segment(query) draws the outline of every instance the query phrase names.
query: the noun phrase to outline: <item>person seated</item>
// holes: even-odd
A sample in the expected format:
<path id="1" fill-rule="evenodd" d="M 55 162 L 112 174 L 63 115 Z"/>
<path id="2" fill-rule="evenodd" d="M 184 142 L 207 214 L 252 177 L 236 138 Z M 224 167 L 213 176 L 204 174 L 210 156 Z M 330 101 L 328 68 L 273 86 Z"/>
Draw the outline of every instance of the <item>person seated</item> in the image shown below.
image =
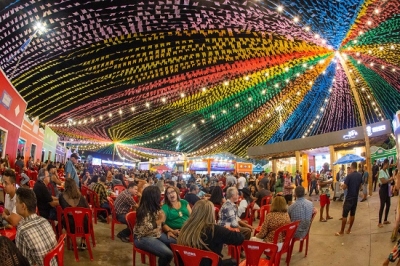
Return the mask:
<path id="1" fill-rule="evenodd" d="M 246 187 L 242 189 L 243 200 L 240 201 L 238 208 L 238 216 L 242 219 L 249 218 L 247 217 L 246 216 L 246 210 L 249 204 L 251 204 L 253 201 L 252 197 L 251 199 L 251 194 L 250 190 Z"/>
<path id="2" fill-rule="evenodd" d="M 267 196 L 271 196 L 271 192 L 265 188 L 263 183 L 259 183 L 259 190 L 257 191 L 255 195 L 256 201 L 254 205 L 254 209 L 260 209 L 261 205 L 262 199 Z"/>
<path id="3" fill-rule="evenodd" d="M 16 205 L 15 207 L 16 199 L 16 175 L 14 171 L 10 169 L 8 169 L 4 171 L 3 176 L 3 184 L 5 196 L 4 209 L 2 215 L 3 221 L 3 225 L 7 225 L 8 224 L 12 226 L 16 227 L 21 219 L 21 216 L 18 215 L 16 211 Z"/>
<path id="4" fill-rule="evenodd" d="M 311 220 L 314 208 L 312 202 L 304 198 L 305 193 L 305 189 L 301 186 L 297 186 L 295 189 L 295 195 L 297 199 L 293 204 L 288 207 L 288 213 L 292 222 L 300 220 L 300 223 L 294 236 L 296 238 L 303 238 L 307 235 L 309 228 L 311 224 Z"/>
<path id="5" fill-rule="evenodd" d="M 29 184 L 30 178 L 24 173 L 21 174 L 20 187 L 26 188 L 30 188 Z"/>
<path id="6" fill-rule="evenodd" d="M 221 226 L 225 226 L 231 228 L 237 228 L 244 236 L 246 240 L 249 240 L 253 229 L 253 227 L 246 223 L 240 220 L 238 213 L 238 209 L 235 203 L 238 201 L 239 193 L 236 187 L 230 187 L 227 189 L 226 196 L 227 200 L 222 206 L 219 212 L 219 219 L 218 224 Z"/>
<path id="7" fill-rule="evenodd" d="M 224 204 L 226 200 L 225 199 L 223 194 L 222 189 L 220 186 L 216 186 L 211 192 L 210 200 L 214 205 L 216 207 L 221 208 L 222 204 Z"/>
<path id="8" fill-rule="evenodd" d="M 173 254 L 171 250 L 164 242 L 166 241 L 161 238 L 166 238 L 161 229 L 162 224 L 165 220 L 165 215 L 160 207 L 161 191 L 155 186 L 148 186 L 143 190 L 142 195 L 141 203 L 138 208 L 136 214 L 136 223 L 133 230 L 134 242 L 135 247 L 153 254 L 158 257 L 158 266 L 168 266 L 172 260 Z"/>
<path id="9" fill-rule="evenodd" d="M 4 236 L 0 236 L 0 260 L 2 264 L 0 265 L 11 266 L 30 266 L 30 264 L 28 260 L 23 256 L 21 252 L 16 246 L 13 241 L 12 241 L 8 238 Z"/>
<path id="10" fill-rule="evenodd" d="M 16 192 L 17 197 L 16 200 L 16 207 L 17 213 L 23 218 L 18 225 L 15 241 L 17 247 L 21 252 L 29 261 L 31 265 L 42 266 L 45 255 L 54 248 L 57 244 L 56 236 L 51 225 L 45 218 L 41 217 L 36 214 L 37 200 L 34 192 L 30 189 L 18 188 Z M 57 265 L 56 259 L 54 257 L 51 261 L 51 266 Z"/>
<path id="11" fill-rule="evenodd" d="M 56 210 L 55 207 L 59 205 L 58 198 L 51 196 L 50 192 L 48 191 L 47 186 L 49 184 L 50 180 L 49 172 L 46 170 L 39 173 L 38 179 L 33 188 L 33 192 L 35 193 L 37 201 L 37 206 L 39 213 L 39 215 L 47 219 L 52 220 L 57 220 Z"/>
<path id="12" fill-rule="evenodd" d="M 113 188 L 118 185 L 125 186 L 123 187 L 127 188 L 126 183 L 125 183 L 123 174 L 118 173 L 118 174 L 115 175 L 111 182 L 112 185 L 112 189 Z"/>
<path id="13" fill-rule="evenodd" d="M 117 220 L 122 223 L 127 225 L 126 216 L 127 213 L 131 211 L 131 209 L 136 209 L 137 205 L 138 204 L 134 201 L 133 197 L 137 195 L 138 191 L 138 187 L 136 183 L 132 182 L 128 184 L 128 188 L 120 193 L 117 197 L 114 204 L 115 208 L 116 216 Z M 130 237 L 131 233 L 129 227 L 128 227 L 120 231 L 117 235 L 117 237 L 121 239 L 122 242 L 126 242 L 129 243 L 130 241 Z"/>
<path id="14" fill-rule="evenodd" d="M 105 183 L 106 181 L 106 176 L 102 175 L 99 179 L 99 181 L 93 185 L 92 189 L 99 197 L 100 204 L 99 202 L 99 207 L 107 210 L 107 214 L 105 215 L 109 215 L 111 213 L 110 208 L 107 197 L 107 192 L 106 188 L 107 188 Z M 98 219 L 102 222 L 104 223 L 107 222 L 106 218 L 102 214 L 98 214 Z"/>
<path id="15" fill-rule="evenodd" d="M 168 240 L 165 244 L 175 243 L 181 229 L 184 223 L 188 218 L 191 212 L 191 208 L 189 204 L 186 200 L 180 199 L 180 195 L 179 190 L 175 187 L 169 186 L 171 187 L 166 188 L 165 193 L 165 203 L 162 207 L 163 212 L 165 213 L 166 219 L 164 224 L 162 228 L 164 233 L 166 234 Z"/>
<path id="16" fill-rule="evenodd" d="M 205 200 L 200 200 L 194 205 L 193 210 L 189 218 L 185 223 L 180 232 L 177 242 L 178 244 L 208 251 L 212 251 L 220 256 L 219 265 L 237 265 L 237 261 L 233 259 L 220 260 L 223 256 L 222 253 L 223 245 L 241 245 L 244 240 L 244 236 L 239 232 L 232 231 L 224 227 L 214 223 L 215 217 L 214 206 L 211 201 Z M 202 266 L 211 265 L 210 261 L 204 258 L 200 265 Z"/>
<path id="17" fill-rule="evenodd" d="M 65 181 L 65 185 L 64 190 L 59 196 L 59 203 L 63 210 L 64 209 L 70 207 L 78 207 L 89 208 L 88 202 L 84 196 L 82 196 L 74 180 L 68 177 Z M 70 228 L 71 233 L 75 233 L 75 227 L 73 217 L 72 215 L 69 215 L 68 220 Z M 85 239 L 83 237 L 81 240 L 80 249 L 84 250 L 86 247 Z M 87 227 L 87 218 L 85 217 L 84 223 L 84 227 L 85 233 L 88 233 L 89 231 Z M 63 227 L 66 228 L 66 224 L 63 220 Z"/>
<path id="18" fill-rule="evenodd" d="M 47 184 L 48 189 L 52 196 L 57 197 L 59 196 L 60 192 L 57 187 L 57 185 L 61 186 L 62 185 L 62 181 L 60 180 L 56 171 L 57 169 L 55 165 L 51 164 L 50 163 L 47 167 L 47 169 L 49 172 L 50 177 L 50 181 L 48 185 Z"/>
<path id="19" fill-rule="evenodd" d="M 188 193 L 186 193 L 185 198 L 186 201 L 193 206 L 196 202 L 200 200 L 200 199 L 197 195 L 199 191 L 198 185 L 192 184 Z"/>
<path id="20" fill-rule="evenodd" d="M 273 242 L 275 231 L 280 227 L 290 223 L 291 221 L 287 211 L 287 204 L 285 199 L 282 194 L 277 194 L 277 195 L 272 202 L 271 208 L 271 212 L 266 215 L 260 231 L 257 235 L 250 240 L 256 241 Z M 282 236 L 279 236 L 278 244 L 279 250 L 282 246 Z"/>

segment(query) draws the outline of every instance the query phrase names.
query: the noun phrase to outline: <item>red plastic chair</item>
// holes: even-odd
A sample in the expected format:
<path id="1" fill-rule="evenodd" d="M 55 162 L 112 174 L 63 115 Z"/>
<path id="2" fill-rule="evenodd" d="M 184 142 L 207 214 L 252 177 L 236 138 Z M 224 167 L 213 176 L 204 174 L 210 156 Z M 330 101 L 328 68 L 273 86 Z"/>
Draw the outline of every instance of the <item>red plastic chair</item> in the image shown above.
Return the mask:
<path id="1" fill-rule="evenodd" d="M 306 246 L 305 255 L 304 257 L 306 257 L 308 253 L 309 235 L 312 223 L 317 213 L 317 212 L 316 208 L 314 208 L 311 220 L 310 221 L 310 225 L 307 234 L 304 238 L 296 238 L 294 237 L 291 243 L 290 250 L 290 256 L 292 255 L 293 251 L 294 244 L 296 241 L 300 241 L 299 253 L 300 252 L 302 252 L 303 248 L 304 241 L 306 242 Z"/>
<path id="2" fill-rule="evenodd" d="M 271 265 L 275 258 L 276 254 L 278 250 L 278 246 L 276 244 L 263 242 L 245 240 L 242 245 L 245 253 L 246 259 L 241 262 L 238 266 L 264 266 Z M 269 260 L 261 257 L 264 254 L 269 257 Z"/>
<path id="3" fill-rule="evenodd" d="M 66 236 L 66 234 L 62 234 L 59 238 L 58 240 L 58 244 L 49 252 L 45 255 L 44 260 L 44 266 L 50 266 L 51 264 L 51 260 L 55 257 L 57 261 L 58 266 L 63 266 L 64 264 L 64 240 Z"/>
<path id="4" fill-rule="evenodd" d="M 274 266 L 279 266 L 282 254 L 287 253 L 286 261 L 287 265 L 288 266 L 289 266 L 291 257 L 290 250 L 290 244 L 296 231 L 300 221 L 296 221 L 289 224 L 279 227 L 275 232 L 273 242 L 274 244 L 278 244 L 279 238 L 280 235 L 284 236 L 283 239 L 282 247 L 277 253 L 275 258 L 275 262 Z"/>
<path id="5" fill-rule="evenodd" d="M 36 181 L 31 179 L 30 181 L 29 179 L 29 187 L 32 188 L 33 188 L 36 182 Z"/>
<path id="6" fill-rule="evenodd" d="M 59 204 L 56 208 L 57 214 L 57 230 L 58 236 L 61 236 L 63 227 L 62 224 L 63 210 L 61 206 Z"/>
<path id="7" fill-rule="evenodd" d="M 215 222 L 217 223 L 219 219 L 219 210 L 221 210 L 217 207 L 214 207 L 215 215 Z"/>
<path id="8" fill-rule="evenodd" d="M 260 218 L 258 227 L 256 228 L 254 232 L 254 236 L 261 231 L 262 225 L 264 223 L 265 217 L 270 211 L 270 209 L 271 205 L 269 204 L 262 206 L 259 211 L 260 211 Z"/>
<path id="9" fill-rule="evenodd" d="M 262 198 L 261 201 L 261 205 L 260 207 L 265 205 L 273 203 L 272 202 L 272 196 L 266 196 Z"/>
<path id="10" fill-rule="evenodd" d="M 67 234 L 68 238 L 67 239 L 67 244 L 69 248 L 69 239 L 71 239 L 74 250 L 75 257 L 76 261 L 79 261 L 79 256 L 78 254 L 76 238 L 84 237 L 86 241 L 87 248 L 89 252 L 90 260 L 93 260 L 93 256 L 91 247 L 89 239 L 89 236 L 91 236 L 91 231 L 93 231 L 92 218 L 92 214 L 91 210 L 87 208 L 77 207 L 70 207 L 64 209 L 64 218 L 66 225 Z M 72 215 L 73 217 L 75 228 L 75 233 L 71 233 L 68 215 Z M 86 215 L 89 231 L 88 233 L 85 233 L 84 227 L 85 217 Z M 92 246 L 95 246 L 94 242 Z"/>
<path id="11" fill-rule="evenodd" d="M 112 218 L 111 221 L 111 237 L 113 241 L 114 239 L 114 230 L 115 224 L 124 224 L 117 220 L 115 209 L 114 202 L 112 198 L 108 197 L 107 197 L 111 211 Z"/>
<path id="12" fill-rule="evenodd" d="M 133 266 L 135 266 L 136 252 L 140 254 L 141 254 L 141 261 L 144 265 L 145 263 L 145 256 L 147 255 L 149 258 L 149 265 L 152 266 L 156 266 L 156 256 L 153 254 L 149 252 L 136 248 L 133 241 Z M 131 231 L 131 236 L 133 236 L 133 229 L 136 223 L 136 212 L 129 212 L 126 216 L 126 220 L 128 224 L 128 226 Z"/>
<path id="13" fill-rule="evenodd" d="M 34 171 L 30 171 L 29 176 L 31 180 L 37 181 L 38 173 L 35 169 Z"/>
<path id="14" fill-rule="evenodd" d="M 107 223 L 109 223 L 109 214 L 107 209 L 103 208 L 100 207 L 100 202 L 99 195 L 95 192 L 92 190 L 88 189 L 87 194 L 89 198 L 89 204 L 90 206 L 91 204 L 94 217 L 94 221 L 96 225 L 97 223 L 97 218 L 98 212 L 103 211 L 107 212 L 106 213 L 106 214 Z"/>
<path id="15" fill-rule="evenodd" d="M 211 266 L 218 266 L 219 261 L 219 257 L 217 253 L 202 250 L 185 246 L 174 244 L 170 244 L 172 252 L 173 252 L 175 265 L 180 265 L 179 262 L 179 258 L 183 261 L 183 265 L 200 265 L 201 260 L 206 258 L 211 260 L 212 263 Z"/>
<path id="16" fill-rule="evenodd" d="M 114 186 L 114 192 L 117 192 L 118 194 L 118 195 L 126 189 L 123 185 L 118 185 Z"/>
<path id="17" fill-rule="evenodd" d="M 250 203 L 246 208 L 245 214 L 245 218 L 241 220 L 244 221 L 248 221 L 246 222 L 250 225 L 252 225 L 254 218 L 253 213 L 254 215 L 253 210 L 255 202 L 254 201 Z"/>

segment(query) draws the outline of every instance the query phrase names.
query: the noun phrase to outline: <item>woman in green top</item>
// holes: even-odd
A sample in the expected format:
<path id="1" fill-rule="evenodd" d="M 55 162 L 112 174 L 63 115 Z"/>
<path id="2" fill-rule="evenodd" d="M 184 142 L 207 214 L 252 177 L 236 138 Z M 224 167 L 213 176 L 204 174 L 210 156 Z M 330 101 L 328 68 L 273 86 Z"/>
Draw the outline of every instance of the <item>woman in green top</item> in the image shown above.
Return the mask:
<path id="1" fill-rule="evenodd" d="M 167 236 L 171 243 L 176 243 L 176 240 L 179 234 L 180 230 L 185 222 L 189 217 L 191 210 L 189 203 L 186 200 L 180 199 L 179 192 L 178 188 L 174 187 L 168 187 L 165 191 L 165 203 L 162 207 L 163 212 L 165 213 L 166 219 L 163 226 L 163 231 Z"/>
<path id="2" fill-rule="evenodd" d="M 275 187 L 275 194 L 277 194 L 281 192 L 283 192 L 284 180 L 283 172 L 281 171 L 279 171 L 278 174 L 278 176 L 276 180 Z"/>
<path id="3" fill-rule="evenodd" d="M 391 224 L 388 220 L 387 221 L 390 208 L 391 199 L 389 195 L 389 185 L 390 183 L 393 179 L 393 177 L 390 177 L 387 170 L 389 166 L 389 160 L 385 159 L 383 163 L 382 169 L 379 172 L 378 180 L 379 180 L 380 187 L 379 191 L 380 203 L 379 216 L 379 220 L 378 227 L 382 228 L 384 223 L 385 224 Z M 383 225 L 382 222 L 382 217 L 384 209 L 385 209 L 385 215 Z"/>

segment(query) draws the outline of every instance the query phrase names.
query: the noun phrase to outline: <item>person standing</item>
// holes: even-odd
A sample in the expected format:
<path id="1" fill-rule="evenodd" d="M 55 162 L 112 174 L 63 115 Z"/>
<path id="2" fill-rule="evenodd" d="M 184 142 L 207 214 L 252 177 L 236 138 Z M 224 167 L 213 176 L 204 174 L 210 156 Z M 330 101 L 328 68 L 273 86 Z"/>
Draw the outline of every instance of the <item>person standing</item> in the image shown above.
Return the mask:
<path id="1" fill-rule="evenodd" d="M 77 154 L 76 153 L 72 153 L 70 157 L 70 160 L 67 161 L 65 167 L 65 177 L 68 178 L 72 178 L 76 183 L 79 188 L 79 179 L 75 166 L 79 158 Z"/>
<path id="2" fill-rule="evenodd" d="M 357 171 L 357 163 L 353 162 L 351 165 L 351 173 L 346 176 L 343 186 L 344 189 L 347 189 L 347 195 L 345 201 L 343 205 L 342 219 L 341 230 L 334 235 L 338 236 L 343 235 L 345 228 L 349 211 L 350 213 L 350 218 L 349 222 L 350 222 L 348 230 L 345 233 L 350 234 L 354 222 L 358 199 L 359 192 L 363 182 L 361 173 Z"/>
<path id="3" fill-rule="evenodd" d="M 237 180 L 237 187 L 240 194 L 242 194 L 242 191 L 246 184 L 246 177 L 245 179 L 244 174 L 240 173 L 242 174 L 239 174 L 239 178 Z"/>
<path id="4" fill-rule="evenodd" d="M 318 182 L 321 191 L 320 200 L 320 222 L 325 222 L 329 219 L 333 219 L 333 217 L 329 216 L 330 197 L 329 190 L 330 184 L 332 183 L 332 179 L 328 178 L 330 177 L 329 172 L 329 165 L 328 163 L 324 163 L 322 172 L 321 173 L 320 178 Z M 326 206 L 326 219 L 323 219 L 323 215 L 324 209 Z"/>
<path id="5" fill-rule="evenodd" d="M 383 163 L 382 169 L 379 171 L 378 175 L 380 187 L 379 190 L 380 203 L 379 216 L 379 220 L 378 227 L 382 228 L 384 223 L 385 224 L 390 224 L 390 222 L 386 219 L 388 219 L 389 209 L 390 211 L 391 197 L 389 196 L 390 182 L 392 182 L 394 177 L 390 177 L 387 170 L 389 166 L 389 160 L 385 159 Z M 382 223 L 382 217 L 384 209 L 385 209 L 385 218 L 383 224 Z"/>
<path id="6" fill-rule="evenodd" d="M 374 190 L 375 193 L 376 190 L 376 186 L 378 178 L 378 174 L 379 170 L 378 161 L 376 160 L 375 159 L 374 164 L 372 168 L 372 176 L 373 180 L 372 182 Z"/>
<path id="7" fill-rule="evenodd" d="M 289 206 L 292 204 L 293 196 L 293 190 L 294 188 L 292 183 L 291 176 L 288 174 L 286 174 L 286 175 L 284 178 L 283 194 L 285 198 L 286 202 Z"/>

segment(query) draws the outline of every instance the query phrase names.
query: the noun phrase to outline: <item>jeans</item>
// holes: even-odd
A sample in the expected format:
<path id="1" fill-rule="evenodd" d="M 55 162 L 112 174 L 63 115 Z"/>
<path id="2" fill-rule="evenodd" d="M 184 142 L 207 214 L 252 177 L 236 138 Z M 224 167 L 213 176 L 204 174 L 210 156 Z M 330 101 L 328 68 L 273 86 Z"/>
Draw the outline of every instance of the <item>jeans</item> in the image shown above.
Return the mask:
<path id="1" fill-rule="evenodd" d="M 379 217 L 379 223 L 382 223 L 382 217 L 384 209 L 385 209 L 385 214 L 384 221 L 387 221 L 388 216 L 390 208 L 391 202 L 391 198 L 389 197 L 388 188 L 388 184 L 381 184 L 379 191 L 380 202 Z"/>
<path id="2" fill-rule="evenodd" d="M 117 234 L 123 236 L 121 237 L 126 237 L 126 238 L 130 237 L 131 233 L 130 229 L 128 228 L 130 227 L 128 227 L 124 229 Z M 117 214 L 116 217 L 118 221 L 122 223 L 127 225 L 126 216 L 126 214 Z"/>
<path id="3" fill-rule="evenodd" d="M 170 237 L 168 238 L 167 234 L 163 233 L 162 233 L 159 239 L 162 242 L 170 248 L 170 244 L 177 244 L 177 239 L 176 239 L 172 237 Z"/>
<path id="4" fill-rule="evenodd" d="M 101 204 L 100 207 L 106 209 L 108 213 L 109 216 L 111 213 L 110 207 L 108 202 L 105 202 Z"/>
<path id="5" fill-rule="evenodd" d="M 134 243 L 135 247 L 153 254 L 159 258 L 158 261 L 158 265 L 161 266 L 167 266 L 172 261 L 173 255 L 172 251 L 158 238 L 152 237 L 143 237 L 139 239 L 138 240 L 135 235 L 134 239 Z"/>

